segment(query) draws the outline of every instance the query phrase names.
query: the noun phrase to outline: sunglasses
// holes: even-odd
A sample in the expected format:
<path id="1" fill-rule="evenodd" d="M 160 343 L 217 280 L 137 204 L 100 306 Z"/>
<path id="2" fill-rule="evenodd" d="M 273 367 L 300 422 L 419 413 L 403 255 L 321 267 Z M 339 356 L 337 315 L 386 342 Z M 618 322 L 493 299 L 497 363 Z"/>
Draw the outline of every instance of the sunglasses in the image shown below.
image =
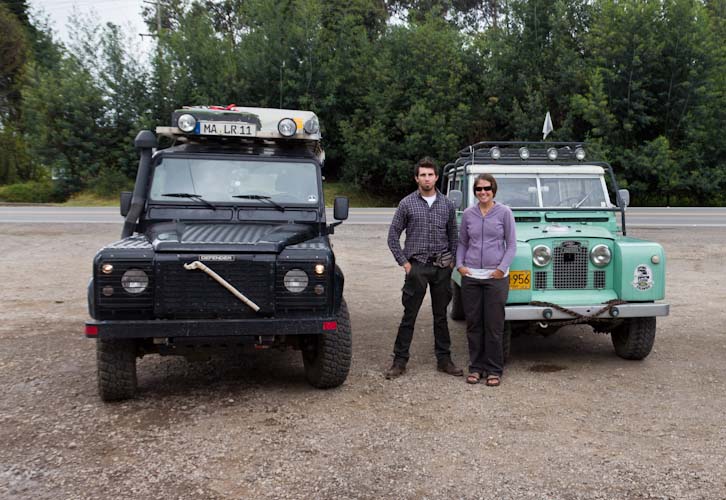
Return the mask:
<path id="1" fill-rule="evenodd" d="M 493 188 L 490 184 L 490 186 L 478 186 L 474 188 L 474 191 L 477 192 L 486 191 L 488 192 L 493 190 Z"/>

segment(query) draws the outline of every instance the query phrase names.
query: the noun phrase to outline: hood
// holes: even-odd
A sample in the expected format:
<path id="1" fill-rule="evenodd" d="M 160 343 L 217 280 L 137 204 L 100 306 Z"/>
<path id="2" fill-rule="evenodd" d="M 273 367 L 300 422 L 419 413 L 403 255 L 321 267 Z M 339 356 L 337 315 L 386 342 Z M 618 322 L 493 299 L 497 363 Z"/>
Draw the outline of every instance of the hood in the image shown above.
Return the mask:
<path id="1" fill-rule="evenodd" d="M 162 223 L 154 226 L 146 233 L 156 252 L 227 252 L 256 253 L 280 253 L 286 246 L 300 243 L 317 236 L 311 225 L 291 223 L 287 224 L 229 223 L 191 223 L 178 222 L 174 223 Z"/>
<path id="2" fill-rule="evenodd" d="M 517 239 L 520 241 L 528 241 L 537 239 L 552 238 L 557 238 L 580 239 L 585 238 L 614 239 L 613 233 L 608 229 L 600 226 L 578 223 L 560 223 L 549 222 L 528 226 L 524 226 L 520 224 L 517 227 Z"/>

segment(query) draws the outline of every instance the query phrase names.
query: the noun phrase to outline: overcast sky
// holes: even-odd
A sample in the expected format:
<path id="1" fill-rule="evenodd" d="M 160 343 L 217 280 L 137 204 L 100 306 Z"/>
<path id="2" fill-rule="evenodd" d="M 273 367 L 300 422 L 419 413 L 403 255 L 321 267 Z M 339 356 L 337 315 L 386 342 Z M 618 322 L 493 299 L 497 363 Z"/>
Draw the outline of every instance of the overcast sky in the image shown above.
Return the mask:
<path id="1" fill-rule="evenodd" d="M 147 33 L 146 28 L 141 18 L 142 0 L 30 0 L 31 12 L 36 13 L 45 12 L 50 18 L 54 29 L 62 41 L 68 41 L 68 30 L 67 23 L 68 17 L 75 8 L 78 13 L 85 14 L 93 14 L 101 24 L 111 21 L 119 25 L 135 37 L 140 33 Z"/>

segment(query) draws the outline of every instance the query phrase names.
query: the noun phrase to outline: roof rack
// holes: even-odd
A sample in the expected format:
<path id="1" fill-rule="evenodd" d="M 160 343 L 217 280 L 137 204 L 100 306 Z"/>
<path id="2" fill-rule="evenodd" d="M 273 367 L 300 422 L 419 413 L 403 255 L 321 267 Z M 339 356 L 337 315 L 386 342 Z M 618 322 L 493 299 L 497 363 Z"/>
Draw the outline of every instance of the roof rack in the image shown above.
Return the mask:
<path id="1" fill-rule="evenodd" d="M 544 160 L 561 163 L 580 162 L 585 159 L 585 142 L 542 142 L 520 141 L 482 141 L 458 151 L 459 159 L 464 161 L 471 160 L 493 161 L 504 160 L 530 161 L 535 160 L 540 161 Z"/>

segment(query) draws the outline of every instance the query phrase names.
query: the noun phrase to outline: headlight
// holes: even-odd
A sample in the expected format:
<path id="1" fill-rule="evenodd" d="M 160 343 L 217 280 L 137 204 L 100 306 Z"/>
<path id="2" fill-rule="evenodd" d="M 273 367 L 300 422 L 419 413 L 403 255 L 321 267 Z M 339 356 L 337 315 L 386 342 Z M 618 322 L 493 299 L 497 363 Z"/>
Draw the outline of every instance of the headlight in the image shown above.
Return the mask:
<path id="1" fill-rule="evenodd" d="M 608 264 L 611 260 L 611 252 L 607 245 L 602 244 L 598 244 L 591 249 L 590 254 L 590 260 L 595 266 L 602 267 Z"/>
<path id="2" fill-rule="evenodd" d="M 196 120 L 194 116 L 190 114 L 182 114 L 178 119 L 178 128 L 187 133 L 194 131 L 196 124 Z"/>
<path id="3" fill-rule="evenodd" d="M 529 159 L 530 154 L 528 148 L 526 147 L 520 147 L 519 150 L 520 159 L 525 160 Z"/>
<path id="4" fill-rule="evenodd" d="M 545 245 L 538 245 L 533 248 L 532 255 L 533 263 L 539 267 L 543 267 L 550 263 L 551 257 L 551 251 L 549 247 Z"/>
<path id="5" fill-rule="evenodd" d="M 122 275 L 121 282 L 123 288 L 127 293 L 134 294 L 139 294 L 143 292 L 147 289 L 149 282 L 148 276 L 142 269 L 129 269 Z"/>
<path id="6" fill-rule="evenodd" d="M 557 149 L 553 148 L 549 148 L 547 151 L 547 155 L 549 160 L 553 161 L 557 159 L 558 155 L 558 153 Z"/>
<path id="7" fill-rule="evenodd" d="M 497 160 L 501 157 L 501 151 L 498 146 L 493 146 L 490 150 L 490 155 L 492 159 Z"/>
<path id="8" fill-rule="evenodd" d="M 297 129 L 297 125 L 293 119 L 289 118 L 283 118 L 278 124 L 278 130 L 281 135 L 285 137 L 291 137 L 296 133 Z"/>
<path id="9" fill-rule="evenodd" d="M 307 287 L 308 283 L 308 276 L 306 272 L 301 269 L 292 269 L 286 273 L 283 280 L 285 288 L 289 291 L 293 293 L 299 293 L 303 291 Z"/>

